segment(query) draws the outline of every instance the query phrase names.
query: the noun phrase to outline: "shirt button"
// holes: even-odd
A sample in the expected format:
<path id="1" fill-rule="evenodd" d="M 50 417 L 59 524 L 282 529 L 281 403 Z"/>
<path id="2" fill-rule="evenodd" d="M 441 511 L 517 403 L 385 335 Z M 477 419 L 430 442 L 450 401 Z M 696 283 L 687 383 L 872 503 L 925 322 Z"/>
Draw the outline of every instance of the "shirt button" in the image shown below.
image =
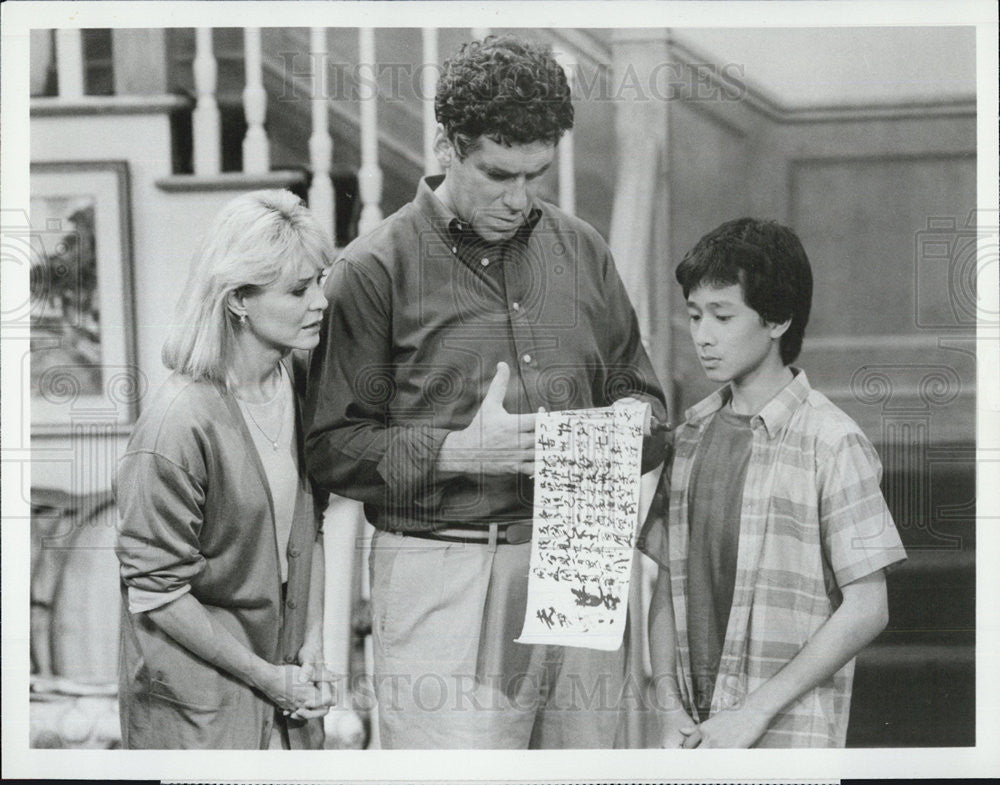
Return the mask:
<path id="1" fill-rule="evenodd" d="M 519 311 L 521 306 L 518 302 L 513 302 L 512 305 L 512 309 L 515 311 Z"/>
<path id="2" fill-rule="evenodd" d="M 295 609 L 297 606 L 297 602 L 293 599 L 288 599 L 286 603 L 287 607 L 291 609 Z"/>
<path id="3" fill-rule="evenodd" d="M 532 358 L 530 354 L 524 354 L 522 357 L 522 361 L 526 364 L 530 364 L 532 362 Z"/>
<path id="4" fill-rule="evenodd" d="M 457 246 L 453 246 L 451 249 L 452 253 L 457 253 Z"/>
<path id="5" fill-rule="evenodd" d="M 296 548 L 290 548 L 287 555 L 291 558 L 296 558 L 300 555 L 301 551 Z"/>
<path id="6" fill-rule="evenodd" d="M 296 658 L 295 655 L 289 654 L 284 657 L 285 662 L 290 664 L 294 663 Z"/>
<path id="7" fill-rule="evenodd" d="M 484 257 L 481 261 L 481 265 L 484 267 L 488 267 L 490 263 L 489 259 Z"/>

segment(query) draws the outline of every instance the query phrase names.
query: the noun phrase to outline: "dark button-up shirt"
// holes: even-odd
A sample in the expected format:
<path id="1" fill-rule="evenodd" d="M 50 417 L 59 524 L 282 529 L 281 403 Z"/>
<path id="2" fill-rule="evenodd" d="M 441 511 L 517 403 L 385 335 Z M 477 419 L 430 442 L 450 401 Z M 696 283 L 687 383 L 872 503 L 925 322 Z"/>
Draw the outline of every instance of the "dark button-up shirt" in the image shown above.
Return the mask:
<path id="1" fill-rule="evenodd" d="M 605 242 L 591 226 L 539 200 L 518 234 L 506 243 L 486 244 L 460 223 L 432 192 L 440 178 L 422 180 L 415 198 L 371 232 L 350 244 L 333 266 L 325 291 L 329 300 L 320 344 L 314 352 L 306 403 L 306 462 L 315 481 L 332 491 L 364 502 L 368 519 L 379 528 L 399 531 L 531 519 L 534 481 L 526 476 L 490 476 L 471 463 L 464 476 L 443 476 L 434 466 L 447 432 L 467 427 L 475 415 L 501 360 L 513 371 L 503 404 L 510 414 L 604 406 L 629 395 L 652 402 L 654 416 L 665 420 L 663 394 L 641 342 L 636 318 Z M 644 459 L 646 469 L 656 465 L 663 457 L 654 449 Z"/>

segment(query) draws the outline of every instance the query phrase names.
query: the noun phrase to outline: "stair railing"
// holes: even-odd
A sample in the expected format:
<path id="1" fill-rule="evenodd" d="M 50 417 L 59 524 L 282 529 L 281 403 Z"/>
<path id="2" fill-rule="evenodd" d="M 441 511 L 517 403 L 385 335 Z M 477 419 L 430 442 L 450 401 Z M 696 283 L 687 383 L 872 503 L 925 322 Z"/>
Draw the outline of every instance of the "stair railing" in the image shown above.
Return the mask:
<path id="1" fill-rule="evenodd" d="M 77 98 L 84 96 L 84 68 L 82 38 L 82 33 L 80 29 L 57 29 L 55 37 L 56 56 L 58 71 L 58 96 L 66 98 Z"/>
<path id="2" fill-rule="evenodd" d="M 434 106 L 439 61 L 437 28 L 422 28 L 423 63 L 421 69 L 421 95 L 423 99 L 423 114 L 424 170 L 426 177 L 441 172 L 434 150 L 434 143 L 437 125 Z"/>
<path id="3" fill-rule="evenodd" d="M 377 110 L 378 90 L 374 28 L 359 28 L 359 75 L 361 84 L 360 103 L 361 164 L 358 173 L 358 184 L 362 207 L 358 227 L 359 234 L 365 234 L 376 226 L 382 219 L 381 203 L 382 183 L 382 174 L 379 167 Z"/>
<path id="4" fill-rule="evenodd" d="M 196 98 L 196 103 L 192 119 L 193 131 L 194 173 L 201 176 L 210 176 L 219 174 L 221 169 L 221 124 L 219 108 L 216 98 L 217 78 L 217 66 L 212 47 L 212 28 L 196 28 L 196 52 L 193 64 L 193 70 Z"/>
<path id="5" fill-rule="evenodd" d="M 331 237 L 336 238 L 336 230 L 334 214 L 334 194 L 331 176 L 333 142 L 328 127 L 328 79 L 327 64 L 329 52 L 326 27 L 312 27 L 310 31 L 310 51 L 312 63 L 311 123 L 312 130 L 309 142 L 310 166 L 312 177 L 308 195 L 311 210 L 316 215 L 327 219 L 323 222 L 331 230 Z"/>
<path id="6" fill-rule="evenodd" d="M 247 130 L 242 144 L 243 156 L 243 170 L 248 173 L 259 174 L 268 172 L 270 168 L 269 143 L 264 126 L 266 116 L 267 96 L 263 83 L 261 32 L 260 28 L 249 27 L 244 29 L 244 48 L 245 86 L 242 94 Z"/>

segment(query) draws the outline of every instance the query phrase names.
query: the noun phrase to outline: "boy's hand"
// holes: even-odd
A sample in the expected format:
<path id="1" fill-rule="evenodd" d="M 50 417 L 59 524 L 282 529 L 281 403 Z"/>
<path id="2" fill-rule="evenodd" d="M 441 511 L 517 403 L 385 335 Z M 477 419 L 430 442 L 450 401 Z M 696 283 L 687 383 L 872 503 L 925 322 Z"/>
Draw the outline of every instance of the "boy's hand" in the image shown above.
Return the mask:
<path id="1" fill-rule="evenodd" d="M 688 748 L 698 747 L 705 748 L 749 748 L 764 734 L 770 722 L 770 716 L 745 704 L 738 708 L 726 709 L 715 714 L 697 726 L 692 723 L 687 727 L 679 729 L 685 737 L 683 747 Z"/>

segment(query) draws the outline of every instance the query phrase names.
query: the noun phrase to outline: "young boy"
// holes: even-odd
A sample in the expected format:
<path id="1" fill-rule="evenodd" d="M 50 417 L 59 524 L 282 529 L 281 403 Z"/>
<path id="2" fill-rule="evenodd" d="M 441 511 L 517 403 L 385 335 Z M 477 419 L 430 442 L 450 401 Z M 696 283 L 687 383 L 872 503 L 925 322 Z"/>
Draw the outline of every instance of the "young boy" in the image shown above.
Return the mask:
<path id="1" fill-rule="evenodd" d="M 808 259 L 795 233 L 779 224 L 746 218 L 725 223 L 701 239 L 675 271 L 686 300 L 694 346 L 707 377 L 726 386 L 690 409 L 675 434 L 666 513 L 649 517 L 639 547 L 661 565 L 649 613 L 651 659 L 663 747 L 788 747 L 845 745 L 855 656 L 886 626 L 888 614 L 883 570 L 906 556 L 879 487 L 881 465 L 873 448 L 854 421 L 808 384 L 805 373 L 789 365 L 799 354 L 811 303 L 812 277 Z"/>

